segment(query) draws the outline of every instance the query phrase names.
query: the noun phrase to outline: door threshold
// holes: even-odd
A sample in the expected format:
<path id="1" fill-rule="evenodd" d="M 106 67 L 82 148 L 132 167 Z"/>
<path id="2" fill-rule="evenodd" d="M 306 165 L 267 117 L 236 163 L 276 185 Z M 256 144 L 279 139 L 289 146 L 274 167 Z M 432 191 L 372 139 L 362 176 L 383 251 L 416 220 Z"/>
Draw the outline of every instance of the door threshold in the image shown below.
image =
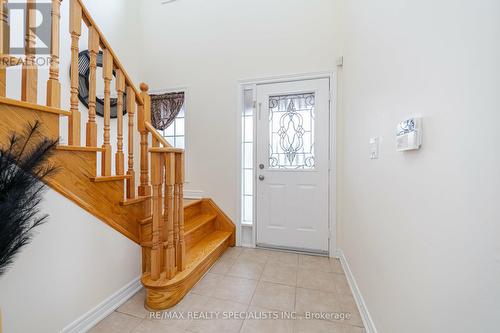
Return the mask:
<path id="1" fill-rule="evenodd" d="M 275 245 L 271 245 L 262 243 L 258 243 L 257 242 L 256 247 L 262 249 L 275 250 L 283 252 L 287 252 L 294 253 L 310 255 L 322 256 L 329 257 L 329 255 L 328 251 L 314 250 L 300 248 L 288 247 L 281 246 Z"/>

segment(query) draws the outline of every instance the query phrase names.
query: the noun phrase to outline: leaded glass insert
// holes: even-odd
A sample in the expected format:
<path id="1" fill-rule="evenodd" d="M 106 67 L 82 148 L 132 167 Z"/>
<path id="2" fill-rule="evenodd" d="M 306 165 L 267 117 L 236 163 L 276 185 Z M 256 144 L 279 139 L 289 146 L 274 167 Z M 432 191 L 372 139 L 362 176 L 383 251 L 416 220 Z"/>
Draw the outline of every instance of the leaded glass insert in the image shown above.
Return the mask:
<path id="1" fill-rule="evenodd" d="M 314 141 L 315 135 L 315 93 L 300 94 L 273 96 L 269 96 L 269 129 L 270 135 L 269 158 L 269 169 L 314 169 L 315 163 Z"/>

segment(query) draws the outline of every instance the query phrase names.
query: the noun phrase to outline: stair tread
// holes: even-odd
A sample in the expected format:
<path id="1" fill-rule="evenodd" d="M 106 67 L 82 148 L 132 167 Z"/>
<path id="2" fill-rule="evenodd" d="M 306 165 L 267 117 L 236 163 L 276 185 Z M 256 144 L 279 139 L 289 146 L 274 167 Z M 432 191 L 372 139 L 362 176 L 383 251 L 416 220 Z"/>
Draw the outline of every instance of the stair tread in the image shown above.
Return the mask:
<path id="1" fill-rule="evenodd" d="M 120 201 L 120 205 L 125 206 L 131 205 L 143 202 L 144 201 L 147 199 L 151 198 L 151 196 L 139 196 L 133 199 L 127 199 Z"/>
<path id="2" fill-rule="evenodd" d="M 160 279 L 156 281 L 151 280 L 149 273 L 144 274 L 142 281 L 149 287 L 162 287 L 166 285 L 172 285 L 180 282 L 189 276 L 193 270 L 215 251 L 220 246 L 231 237 L 232 233 L 227 231 L 214 231 L 208 235 L 186 252 L 186 270 L 179 272 L 171 279 L 166 279 L 165 273 L 162 273 Z"/>
<path id="3" fill-rule="evenodd" d="M 91 181 L 96 182 L 103 182 L 112 181 L 123 180 L 131 178 L 131 176 L 129 175 L 116 175 L 114 176 L 106 176 L 90 177 Z"/>
<path id="4" fill-rule="evenodd" d="M 223 231 L 214 231 L 208 235 L 189 250 L 187 251 L 186 255 L 187 261 L 186 270 L 177 274 L 179 275 L 183 273 L 191 268 L 196 264 L 201 261 L 210 253 L 231 236 L 231 232 Z"/>
<path id="5" fill-rule="evenodd" d="M 57 146 L 58 151 L 59 150 L 72 151 L 76 151 L 95 152 L 101 152 L 103 149 L 100 147 L 94 147 L 78 146 L 61 145 Z"/>
<path id="6" fill-rule="evenodd" d="M 192 218 L 187 221 L 185 221 L 185 233 L 186 235 L 198 229 L 207 223 L 208 223 L 217 217 L 217 215 L 215 214 L 198 214 Z"/>
<path id="7" fill-rule="evenodd" d="M 71 112 L 63 110 L 59 108 L 51 107 L 29 102 L 17 100 L 5 97 L 0 97 L 0 104 L 4 104 L 16 107 L 28 108 L 28 109 L 60 115 L 61 116 L 70 116 Z"/>

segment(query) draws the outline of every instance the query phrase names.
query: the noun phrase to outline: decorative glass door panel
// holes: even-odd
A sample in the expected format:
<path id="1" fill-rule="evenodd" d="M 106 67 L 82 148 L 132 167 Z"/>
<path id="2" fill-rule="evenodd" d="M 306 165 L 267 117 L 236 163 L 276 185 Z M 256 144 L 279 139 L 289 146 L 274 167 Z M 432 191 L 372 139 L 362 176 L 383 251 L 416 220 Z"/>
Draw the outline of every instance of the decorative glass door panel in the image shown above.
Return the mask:
<path id="1" fill-rule="evenodd" d="M 269 169 L 313 169 L 315 164 L 314 144 L 315 140 L 315 93 L 274 96 L 269 96 Z"/>

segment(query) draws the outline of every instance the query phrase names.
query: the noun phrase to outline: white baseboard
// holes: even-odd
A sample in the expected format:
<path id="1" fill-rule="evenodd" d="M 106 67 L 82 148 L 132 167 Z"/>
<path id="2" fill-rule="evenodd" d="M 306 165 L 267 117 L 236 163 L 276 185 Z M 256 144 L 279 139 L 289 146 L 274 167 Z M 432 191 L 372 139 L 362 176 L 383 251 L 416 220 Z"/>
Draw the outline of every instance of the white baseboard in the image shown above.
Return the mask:
<path id="1" fill-rule="evenodd" d="M 204 198 L 204 192 L 200 190 L 184 190 L 183 194 L 185 199 L 200 199 Z"/>
<path id="2" fill-rule="evenodd" d="M 139 276 L 114 294 L 70 324 L 63 328 L 61 332 L 64 333 L 83 333 L 89 330 L 119 307 L 140 290 L 142 287 Z"/>
<path id="3" fill-rule="evenodd" d="M 367 333 L 377 333 L 377 330 L 375 326 L 371 316 L 365 303 L 360 290 L 353 275 L 346 258 L 342 250 L 338 248 L 335 252 L 336 255 L 340 260 L 351 290 L 361 315 L 364 326 Z"/>

